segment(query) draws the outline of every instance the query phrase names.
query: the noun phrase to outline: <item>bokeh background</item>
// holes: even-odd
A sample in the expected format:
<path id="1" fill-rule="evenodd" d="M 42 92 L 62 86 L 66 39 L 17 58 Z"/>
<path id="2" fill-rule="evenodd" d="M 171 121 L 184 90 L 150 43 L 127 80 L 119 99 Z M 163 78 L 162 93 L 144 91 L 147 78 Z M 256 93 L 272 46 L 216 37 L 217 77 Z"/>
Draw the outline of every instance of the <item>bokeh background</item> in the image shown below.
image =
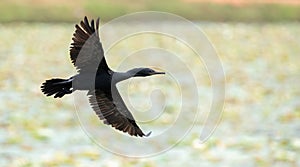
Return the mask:
<path id="1" fill-rule="evenodd" d="M 210 1 L 204 0 L 148 0 L 138 1 L 126 0 L 122 1 L 92 0 L 87 1 L 53 0 L 0 0 L 0 7 L 0 116 L 0 166 L 127 166 L 147 167 L 166 166 L 242 166 L 300 166 L 300 63 L 300 0 L 214 0 Z M 101 25 L 116 17 L 135 12 L 139 12 L 147 10 L 170 12 L 189 19 L 202 29 L 216 49 L 222 62 L 226 75 L 226 95 L 224 111 L 221 122 L 213 135 L 203 144 L 199 143 L 199 129 L 203 126 L 200 121 L 187 135 L 184 140 L 169 151 L 154 157 L 142 158 L 130 158 L 117 156 L 100 148 L 83 132 L 77 119 L 72 96 L 67 96 L 60 100 L 44 97 L 39 88 L 44 79 L 55 76 L 66 77 L 75 73 L 69 58 L 68 49 L 74 29 L 74 25 L 86 15 L 90 17 L 102 17 Z M 134 47 L 142 41 L 147 42 L 150 38 L 152 42 L 163 46 L 173 42 L 155 37 L 145 36 L 119 46 L 114 55 L 121 55 L 129 47 Z M 199 86 L 201 90 L 201 97 L 205 102 L 205 97 L 209 97 L 210 82 L 208 77 L 199 77 Z M 151 125 L 149 129 L 156 129 L 176 118 L 171 112 L 176 110 L 176 101 L 170 103 L 168 114 L 163 122 Z M 113 69 L 120 60 L 118 56 L 110 56 L 108 61 Z M 133 25 L 125 25 L 120 28 L 116 27 L 113 32 L 123 31 Z M 132 95 L 132 100 L 139 103 L 143 97 L 136 95 Z M 104 43 L 106 38 L 117 33 L 112 33 L 102 38 Z M 178 53 L 189 53 L 179 48 Z M 151 86 L 144 83 L 143 87 Z M 210 108 L 208 103 L 204 108 Z M 177 26 L 170 23 L 170 27 Z M 169 85 L 162 85 L 168 89 Z M 140 64 L 140 60 L 134 63 Z M 205 70 L 201 74 L 206 75 Z M 171 140 L 166 142 L 175 142 Z"/>

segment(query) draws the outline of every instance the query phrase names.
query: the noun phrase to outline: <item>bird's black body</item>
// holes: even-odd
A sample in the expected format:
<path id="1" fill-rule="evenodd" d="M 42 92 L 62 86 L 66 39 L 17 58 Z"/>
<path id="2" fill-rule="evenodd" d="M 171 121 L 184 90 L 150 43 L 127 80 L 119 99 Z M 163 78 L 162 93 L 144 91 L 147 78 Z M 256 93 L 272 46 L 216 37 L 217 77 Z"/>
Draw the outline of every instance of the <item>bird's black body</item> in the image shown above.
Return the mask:
<path id="1" fill-rule="evenodd" d="M 73 78 L 73 86 L 74 90 L 86 90 L 97 89 L 108 90 L 111 88 L 112 82 L 112 75 L 104 72 L 102 73 L 96 74 L 90 73 L 86 73 L 75 75 Z"/>
<path id="2" fill-rule="evenodd" d="M 93 19 L 90 24 L 85 16 L 83 21 L 80 22 L 80 26 L 76 25 L 76 29 L 72 39 L 70 54 L 72 62 L 77 69 L 79 73 L 67 79 L 62 79 L 58 78 L 47 80 L 41 85 L 42 92 L 48 96 L 54 95 L 54 98 L 60 98 L 77 90 L 87 90 L 91 106 L 101 120 L 106 124 L 110 125 L 119 130 L 134 136 L 148 136 L 150 133 L 145 135 L 136 123 L 132 115 L 123 101 L 116 87 L 116 84 L 121 81 L 134 77 L 142 77 L 160 74 L 164 74 L 164 72 L 157 72 L 149 68 L 137 68 L 124 72 L 115 72 L 109 68 L 104 57 L 104 54 L 98 31 L 99 27 L 99 19 L 96 20 L 96 26 Z"/>

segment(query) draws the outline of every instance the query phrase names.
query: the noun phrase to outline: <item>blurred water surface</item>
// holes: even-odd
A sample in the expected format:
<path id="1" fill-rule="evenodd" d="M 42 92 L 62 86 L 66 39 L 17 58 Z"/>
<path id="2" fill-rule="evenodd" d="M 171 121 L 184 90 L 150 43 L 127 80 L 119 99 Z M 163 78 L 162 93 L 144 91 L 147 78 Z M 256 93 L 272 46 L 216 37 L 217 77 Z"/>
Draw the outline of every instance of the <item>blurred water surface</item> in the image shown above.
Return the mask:
<path id="1" fill-rule="evenodd" d="M 204 145 L 198 142 L 199 135 L 204 119 L 200 119 L 194 127 L 187 135 L 182 142 L 166 153 L 154 157 L 141 159 L 129 159 L 117 156 L 100 148 L 91 141 L 82 130 L 76 118 L 73 96 L 67 96 L 59 100 L 44 97 L 39 88 L 44 80 L 51 77 L 67 77 L 75 73 L 69 59 L 68 50 L 74 28 L 72 24 L 37 24 L 16 23 L 12 24 L 0 24 L 0 90 L 0 166 L 91 166 L 95 165 L 110 166 L 160 166 L 168 164 L 175 166 L 280 166 L 300 166 L 299 156 L 300 150 L 300 65 L 300 23 L 273 24 L 213 23 L 196 23 L 202 29 L 215 47 L 223 63 L 226 75 L 226 98 L 222 121 L 213 135 Z M 209 108 L 209 99 L 211 95 L 210 81 L 204 65 L 198 66 L 192 63 L 202 63 L 183 47 L 175 48 L 177 53 L 186 56 L 186 60 L 191 69 L 198 70 L 196 81 L 199 88 L 202 112 L 207 112 Z M 144 35 L 137 38 L 133 38 L 126 43 L 120 43 L 107 57 L 108 62 L 115 70 L 122 59 L 121 55 L 128 54 L 128 48 L 138 47 L 142 43 L 155 43 L 160 47 L 177 41 Z M 167 103 L 168 107 L 162 120 L 154 124 L 146 125 L 147 129 L 159 131 L 163 125 L 167 125 L 176 119 L 178 103 L 176 98 Z M 141 86 L 134 86 L 143 95 L 147 95 L 147 88 L 160 83 L 153 78 L 145 82 L 137 80 L 132 84 Z M 138 109 L 142 109 L 144 105 L 149 108 L 149 103 L 143 101 L 138 93 L 129 90 L 134 87 L 128 87 L 131 102 Z M 113 29 L 111 34 L 103 34 L 102 39 L 104 44 L 106 39 L 131 26 L 127 25 Z M 177 85 L 167 81 L 160 86 L 170 92 Z M 134 60 L 127 60 L 142 66 L 144 61 Z M 91 117 L 91 124 L 98 122 L 97 118 Z M 125 87 L 121 87 L 120 93 L 126 94 Z M 169 62 L 157 62 L 158 65 Z M 172 28 L 177 25 L 169 24 Z M 175 91 L 173 97 L 178 95 Z M 101 128 L 105 127 L 100 123 Z"/>

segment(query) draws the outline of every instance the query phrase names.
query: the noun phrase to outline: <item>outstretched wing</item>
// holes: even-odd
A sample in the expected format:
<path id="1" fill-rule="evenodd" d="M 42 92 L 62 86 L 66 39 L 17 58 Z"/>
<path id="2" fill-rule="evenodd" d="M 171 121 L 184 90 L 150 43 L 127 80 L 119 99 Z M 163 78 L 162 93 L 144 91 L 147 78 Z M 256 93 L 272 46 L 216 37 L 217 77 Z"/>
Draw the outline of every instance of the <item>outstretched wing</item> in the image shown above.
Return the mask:
<path id="1" fill-rule="evenodd" d="M 96 24 L 92 19 L 90 24 L 87 18 L 88 17 L 84 17 L 84 20 L 80 22 L 80 25 L 76 24 L 75 27 L 76 29 L 72 39 L 73 41 L 71 44 L 70 50 L 70 54 L 71 60 L 74 65 L 78 70 L 79 72 L 86 71 L 90 71 L 95 72 L 98 70 L 109 70 L 109 68 L 104 57 L 104 54 L 101 42 L 100 43 L 98 28 L 99 30 L 99 17 L 96 21 Z"/>
<path id="2" fill-rule="evenodd" d="M 148 136 L 152 133 L 150 132 L 145 135 L 136 123 L 132 115 L 126 106 L 119 93 L 116 87 L 115 86 L 112 90 L 114 95 L 112 97 L 112 92 L 110 91 L 105 91 L 97 89 L 93 91 L 89 91 L 89 101 L 93 109 L 101 120 L 103 120 L 105 124 L 110 125 L 118 130 L 122 131 L 129 134 L 133 136 L 138 136 L 142 137 L 144 136 Z"/>

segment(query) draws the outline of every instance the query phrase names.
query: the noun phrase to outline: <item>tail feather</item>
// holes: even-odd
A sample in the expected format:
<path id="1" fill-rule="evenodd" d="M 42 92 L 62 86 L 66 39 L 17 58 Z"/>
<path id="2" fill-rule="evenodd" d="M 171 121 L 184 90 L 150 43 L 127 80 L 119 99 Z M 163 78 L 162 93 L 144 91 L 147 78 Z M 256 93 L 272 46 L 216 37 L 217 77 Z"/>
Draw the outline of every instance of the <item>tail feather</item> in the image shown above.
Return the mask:
<path id="1" fill-rule="evenodd" d="M 72 93 L 72 79 L 62 79 L 57 78 L 53 79 L 47 80 L 42 84 L 41 88 L 42 92 L 47 96 L 51 96 L 54 95 L 54 98 L 60 98 L 64 96 L 65 94 L 69 94 Z"/>

